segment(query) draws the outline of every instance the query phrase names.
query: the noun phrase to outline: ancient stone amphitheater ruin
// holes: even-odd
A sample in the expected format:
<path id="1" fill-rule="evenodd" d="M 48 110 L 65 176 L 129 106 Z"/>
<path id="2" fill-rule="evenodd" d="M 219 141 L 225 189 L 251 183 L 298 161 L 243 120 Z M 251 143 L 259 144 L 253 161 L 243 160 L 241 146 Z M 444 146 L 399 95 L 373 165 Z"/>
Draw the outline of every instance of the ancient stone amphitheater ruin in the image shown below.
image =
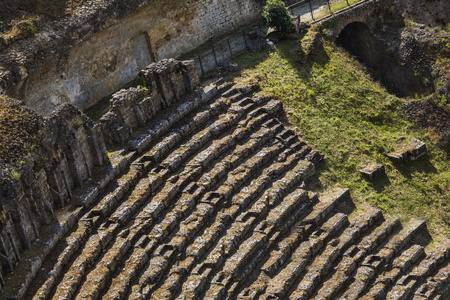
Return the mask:
<path id="1" fill-rule="evenodd" d="M 132 88 L 115 93 L 111 109 L 98 123 L 107 143 L 128 142 L 111 156 L 109 170 L 90 192 L 81 197 L 80 205 L 62 224 L 64 234 L 54 237 L 36 264 L 34 277 L 29 276 L 21 297 L 39 299 L 335 299 L 449 299 L 450 245 L 433 245 L 425 247 L 426 227 L 420 220 L 401 225 L 398 218 L 383 215 L 380 210 L 368 207 L 363 210 L 355 210 L 348 190 L 336 190 L 320 197 L 306 189 L 304 182 L 314 174 L 315 166 L 323 159 L 280 120 L 284 109 L 280 102 L 258 92 L 258 85 L 238 86 L 219 80 L 201 88 L 192 63 L 166 60 L 151 65 L 141 72 L 147 88 Z"/>
<path id="2" fill-rule="evenodd" d="M 257 83 L 235 85 L 220 78 L 200 83 L 194 62 L 165 59 L 150 64 L 139 73 L 144 85 L 121 90 L 113 95 L 108 112 L 95 122 L 71 104 L 64 104 L 42 119 L 40 158 L 27 162 L 22 177 L 11 184 L 10 202 L 5 201 L 0 221 L 0 298 L 39 299 L 450 299 L 450 243 L 431 243 L 425 223 L 417 219 L 405 224 L 373 207 L 356 208 L 347 189 L 336 189 L 320 195 L 308 190 L 306 182 L 314 180 L 315 168 L 324 158 L 320 153 L 307 145 L 287 123 L 282 102 L 260 91 Z M 45 223 L 48 233 L 40 231 Z"/>

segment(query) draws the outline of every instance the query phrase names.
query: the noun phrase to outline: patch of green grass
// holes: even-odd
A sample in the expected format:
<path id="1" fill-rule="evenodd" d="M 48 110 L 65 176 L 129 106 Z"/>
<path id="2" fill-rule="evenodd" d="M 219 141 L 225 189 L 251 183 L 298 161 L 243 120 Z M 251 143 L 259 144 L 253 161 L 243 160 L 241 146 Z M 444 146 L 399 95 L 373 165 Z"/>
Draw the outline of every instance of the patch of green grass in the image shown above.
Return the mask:
<path id="1" fill-rule="evenodd" d="M 405 26 L 409 29 L 415 28 L 413 27 L 417 24 L 412 20 L 408 19 L 405 19 L 404 22 L 405 22 Z"/>
<path id="2" fill-rule="evenodd" d="M 394 15 L 395 13 L 395 8 L 396 7 L 392 6 L 387 10 L 387 14 L 390 15 Z"/>
<path id="3" fill-rule="evenodd" d="M 450 148 L 438 148 L 431 133 L 419 128 L 406 117 L 402 109 L 403 100 L 390 94 L 378 83 L 374 82 L 361 65 L 346 52 L 329 41 L 324 41 L 321 48 L 305 63 L 300 63 L 299 50 L 300 46 L 298 41 L 287 41 L 277 45 L 276 51 L 243 54 L 234 60 L 242 67 L 241 77 L 233 79 L 238 82 L 253 78 L 258 80 L 263 91 L 270 93 L 283 102 L 291 123 L 296 125 L 309 145 L 326 155 L 324 161 L 319 164 L 313 182 L 317 182 L 313 189 L 319 192 L 338 186 L 350 188 L 354 200 L 358 205 L 365 202 L 379 207 L 389 214 L 396 215 L 405 221 L 412 217 L 418 217 L 427 221 L 432 233 L 450 236 L 450 168 L 449 160 Z M 394 150 L 395 140 L 403 136 L 408 140 L 416 138 L 427 143 L 428 155 L 401 167 L 395 167 L 384 154 Z M 386 176 L 373 183 L 366 182 L 358 175 L 358 170 L 370 162 L 378 162 L 385 165 Z"/>
<path id="4" fill-rule="evenodd" d="M 12 39 L 17 37 L 24 38 L 31 36 L 38 32 L 39 32 L 39 28 L 37 24 L 40 18 L 35 15 L 30 16 L 24 16 L 19 19 L 15 19 L 10 23 L 9 30 L 0 36 L 7 42 Z"/>

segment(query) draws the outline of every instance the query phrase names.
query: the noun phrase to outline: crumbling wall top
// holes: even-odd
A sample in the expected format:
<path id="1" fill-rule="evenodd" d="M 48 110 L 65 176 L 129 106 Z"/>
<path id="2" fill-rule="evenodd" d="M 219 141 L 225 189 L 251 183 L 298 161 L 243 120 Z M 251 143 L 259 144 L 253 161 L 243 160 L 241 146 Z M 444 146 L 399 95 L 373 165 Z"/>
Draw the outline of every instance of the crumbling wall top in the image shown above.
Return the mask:
<path id="1" fill-rule="evenodd" d="M 119 19 L 125 17 L 141 7 L 152 1 L 146 0 L 123 1 L 123 0 L 91 0 L 78 7 L 75 13 L 60 20 L 50 22 L 36 35 L 32 38 L 19 41 L 10 45 L 0 55 L 0 89 L 8 90 L 24 79 L 31 73 L 42 65 L 41 64 L 56 54 L 66 51 L 76 44 L 88 38 L 105 27 L 115 23 Z"/>

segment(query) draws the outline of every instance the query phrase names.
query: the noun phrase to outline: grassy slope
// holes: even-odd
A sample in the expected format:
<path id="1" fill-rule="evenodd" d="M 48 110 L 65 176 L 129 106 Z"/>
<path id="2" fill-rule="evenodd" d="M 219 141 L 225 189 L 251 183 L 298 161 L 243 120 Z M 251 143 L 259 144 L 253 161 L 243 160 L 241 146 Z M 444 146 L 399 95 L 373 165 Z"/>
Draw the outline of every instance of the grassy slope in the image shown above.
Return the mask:
<path id="1" fill-rule="evenodd" d="M 450 236 L 450 150 L 437 147 L 432 134 L 419 128 L 407 119 L 402 110 L 403 100 L 389 94 L 380 84 L 373 82 L 362 66 L 347 53 L 330 42 L 325 41 L 323 49 L 312 59 L 303 64 L 299 63 L 299 41 L 287 41 L 277 45 L 276 51 L 244 54 L 234 60 L 243 68 L 241 77 L 234 80 L 239 81 L 249 78 L 258 78 L 263 90 L 271 93 L 284 102 L 291 123 L 296 125 L 308 144 L 325 155 L 325 160 L 320 164 L 316 174 L 314 190 L 319 192 L 337 186 L 350 188 L 355 203 L 360 204 L 367 202 L 380 208 L 389 214 L 398 216 L 404 221 L 415 216 L 426 220 L 430 231 L 436 236 L 442 235 Z M 417 138 L 427 143 L 428 155 L 401 167 L 395 167 L 384 154 L 393 150 L 394 141 L 400 137 Z M 367 182 L 360 177 L 358 170 L 367 163 L 374 161 L 385 164 L 387 177 L 373 184 Z"/>

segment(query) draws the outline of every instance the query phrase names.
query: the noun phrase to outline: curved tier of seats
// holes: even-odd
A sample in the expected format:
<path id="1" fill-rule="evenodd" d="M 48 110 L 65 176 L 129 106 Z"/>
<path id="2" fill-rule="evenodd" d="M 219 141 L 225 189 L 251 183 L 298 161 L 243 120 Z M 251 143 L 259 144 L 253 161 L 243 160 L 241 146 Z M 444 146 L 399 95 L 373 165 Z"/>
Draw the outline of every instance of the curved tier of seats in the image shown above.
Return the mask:
<path id="1" fill-rule="evenodd" d="M 425 229 L 424 222 L 413 221 L 403 226 L 397 218 L 385 217 L 377 208 L 353 209 L 349 190 L 337 190 L 320 197 L 306 190 L 304 182 L 314 174 L 315 166 L 322 158 L 277 119 L 283 108 L 280 102 L 253 91 L 250 87 L 237 87 L 219 80 L 212 88 L 219 92 L 217 96 L 185 102 L 156 121 L 131 147 L 138 150 L 129 168 L 112 183 L 107 194 L 97 199 L 80 213 L 77 226 L 61 243 L 47 264 L 51 266 L 49 272 L 37 278 L 33 299 L 308 299 L 444 299 L 449 296 L 450 245 L 424 247 L 418 238 Z"/>

